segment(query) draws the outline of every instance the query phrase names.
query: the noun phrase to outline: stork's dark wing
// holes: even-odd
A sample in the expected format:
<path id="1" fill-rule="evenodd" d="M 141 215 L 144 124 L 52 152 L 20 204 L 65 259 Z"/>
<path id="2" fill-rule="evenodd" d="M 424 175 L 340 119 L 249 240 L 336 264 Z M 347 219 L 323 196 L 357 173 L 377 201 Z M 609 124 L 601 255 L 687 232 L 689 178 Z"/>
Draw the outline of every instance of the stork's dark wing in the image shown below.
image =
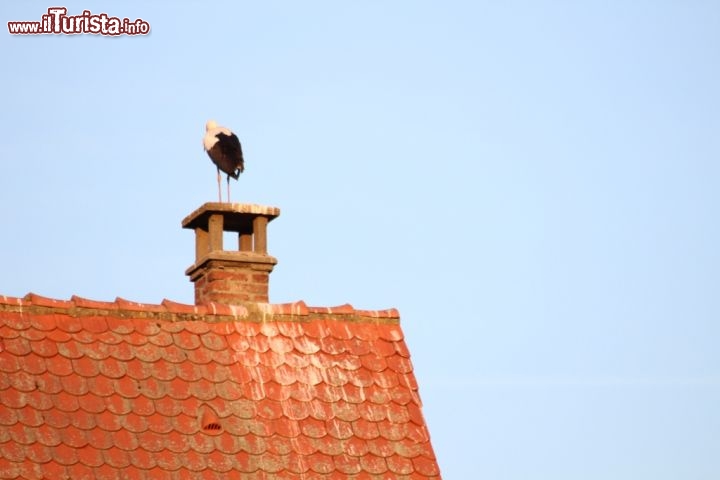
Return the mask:
<path id="1" fill-rule="evenodd" d="M 222 155 L 224 165 L 220 168 L 229 173 L 227 170 L 235 171 L 236 170 L 241 174 L 244 170 L 244 160 L 241 145 L 239 139 L 234 133 L 230 133 L 230 135 L 220 132 L 215 137 L 219 139 L 216 145 L 220 148 Z M 235 175 L 230 175 L 236 178 L 238 177 Z"/>

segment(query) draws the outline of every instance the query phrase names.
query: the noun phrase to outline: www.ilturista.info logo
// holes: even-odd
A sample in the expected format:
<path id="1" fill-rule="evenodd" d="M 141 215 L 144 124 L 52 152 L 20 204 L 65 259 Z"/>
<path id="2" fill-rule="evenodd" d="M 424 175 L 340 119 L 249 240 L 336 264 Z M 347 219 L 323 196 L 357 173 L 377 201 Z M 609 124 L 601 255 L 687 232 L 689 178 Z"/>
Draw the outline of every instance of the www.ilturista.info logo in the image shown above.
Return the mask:
<path id="1" fill-rule="evenodd" d="M 79 15 L 68 16 L 66 7 L 52 7 L 47 9 L 47 14 L 42 15 L 41 21 L 14 21 L 8 22 L 8 29 L 10 34 L 36 35 L 41 34 L 94 34 L 115 36 L 120 35 L 147 35 L 150 31 L 150 24 L 142 19 L 131 21 L 127 18 L 110 17 L 106 13 L 92 14 L 89 10 L 85 10 Z"/>

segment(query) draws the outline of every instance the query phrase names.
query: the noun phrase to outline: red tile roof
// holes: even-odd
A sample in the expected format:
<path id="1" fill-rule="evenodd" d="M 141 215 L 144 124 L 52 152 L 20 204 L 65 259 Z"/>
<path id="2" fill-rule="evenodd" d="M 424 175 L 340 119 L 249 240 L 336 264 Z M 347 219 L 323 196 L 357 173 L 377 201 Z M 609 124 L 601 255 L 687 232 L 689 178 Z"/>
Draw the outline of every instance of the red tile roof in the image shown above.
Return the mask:
<path id="1" fill-rule="evenodd" d="M 67 302 L 30 294 L 23 298 L 0 297 L 0 478 L 107 479 L 220 478 L 436 478 L 440 476 L 421 409 L 418 388 L 396 310 L 362 311 L 347 305 L 331 308 L 308 307 L 302 302 L 280 305 L 252 304 L 245 306 L 179 304 L 165 300 L 159 305 L 140 304 L 121 299 L 109 303 L 74 297 Z"/>

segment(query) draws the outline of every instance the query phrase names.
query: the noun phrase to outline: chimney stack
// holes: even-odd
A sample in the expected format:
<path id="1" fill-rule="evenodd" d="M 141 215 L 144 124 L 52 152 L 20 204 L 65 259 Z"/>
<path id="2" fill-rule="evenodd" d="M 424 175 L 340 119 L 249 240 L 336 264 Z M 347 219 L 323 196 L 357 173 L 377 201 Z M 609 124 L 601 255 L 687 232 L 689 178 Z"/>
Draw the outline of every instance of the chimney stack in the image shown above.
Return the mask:
<path id="1" fill-rule="evenodd" d="M 279 208 L 250 204 L 224 203 L 207 202 L 182 220 L 182 228 L 194 229 L 196 237 L 196 252 L 195 263 L 184 272 L 189 276 L 195 287 L 195 304 L 205 304 L 211 302 L 227 304 L 241 304 L 247 302 L 268 302 L 269 275 L 278 260 L 267 254 L 267 224 L 280 215 Z M 223 245 L 223 235 L 225 231 L 238 233 L 237 250 L 224 250 Z"/>

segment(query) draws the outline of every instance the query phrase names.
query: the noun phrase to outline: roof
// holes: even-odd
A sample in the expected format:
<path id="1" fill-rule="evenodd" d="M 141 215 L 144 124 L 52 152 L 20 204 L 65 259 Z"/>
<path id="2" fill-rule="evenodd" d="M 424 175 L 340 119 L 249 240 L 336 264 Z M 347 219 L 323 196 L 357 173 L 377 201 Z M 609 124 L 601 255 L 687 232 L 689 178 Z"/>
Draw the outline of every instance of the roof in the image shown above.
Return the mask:
<path id="1" fill-rule="evenodd" d="M 439 471 L 421 409 L 418 387 L 396 310 L 362 311 L 349 305 L 318 309 L 304 304 L 186 305 L 165 300 L 160 304 L 140 304 L 117 298 L 115 302 L 99 302 L 76 297 L 66 301 L 29 294 L 25 298 L 0 297 L 0 478 L 106 479 L 221 478 L 439 478 Z"/>

